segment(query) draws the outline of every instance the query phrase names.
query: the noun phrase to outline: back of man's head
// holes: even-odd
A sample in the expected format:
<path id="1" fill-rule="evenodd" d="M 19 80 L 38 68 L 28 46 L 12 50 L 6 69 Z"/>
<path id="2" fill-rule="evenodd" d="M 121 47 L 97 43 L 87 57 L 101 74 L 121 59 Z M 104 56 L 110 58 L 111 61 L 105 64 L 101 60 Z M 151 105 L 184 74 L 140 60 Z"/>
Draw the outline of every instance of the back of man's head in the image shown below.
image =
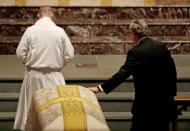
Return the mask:
<path id="1" fill-rule="evenodd" d="M 131 22 L 129 28 L 129 30 L 139 37 L 143 37 L 147 36 L 149 31 L 147 23 L 143 20 L 135 20 Z"/>
<path id="2" fill-rule="evenodd" d="M 52 8 L 49 6 L 44 6 L 40 7 L 40 8 L 38 12 L 38 18 L 47 17 L 53 18 L 54 14 L 53 8 Z"/>

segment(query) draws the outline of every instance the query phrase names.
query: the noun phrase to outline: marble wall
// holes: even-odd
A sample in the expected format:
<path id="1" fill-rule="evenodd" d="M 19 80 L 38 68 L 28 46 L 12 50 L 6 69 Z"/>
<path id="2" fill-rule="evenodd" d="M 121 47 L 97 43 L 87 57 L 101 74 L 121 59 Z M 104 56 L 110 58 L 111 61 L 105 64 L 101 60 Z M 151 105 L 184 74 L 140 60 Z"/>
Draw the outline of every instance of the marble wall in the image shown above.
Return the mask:
<path id="1" fill-rule="evenodd" d="M 129 29 L 129 25 L 132 20 L 137 19 L 144 19 L 148 24 L 150 29 L 149 36 L 157 40 L 164 42 L 173 54 L 190 54 L 190 6 L 179 7 L 175 6 L 171 7 L 162 7 L 158 6 L 158 7 L 95 7 L 55 7 L 56 20 L 54 19 L 55 23 L 64 29 L 70 38 L 75 49 L 75 54 L 102 55 L 121 55 L 125 54 L 134 46 L 131 40 Z M 21 37 L 27 27 L 33 25 L 37 19 L 36 16 L 39 7 L 0 7 L 0 54 L 15 54 L 16 47 L 17 47 Z M 176 46 L 178 47 L 176 49 L 172 48 Z"/>
<path id="2" fill-rule="evenodd" d="M 165 5 L 188 5 L 190 4 L 190 0 L 0 0 L 0 6 L 40 6 L 44 5 L 57 6 L 148 6 Z"/>

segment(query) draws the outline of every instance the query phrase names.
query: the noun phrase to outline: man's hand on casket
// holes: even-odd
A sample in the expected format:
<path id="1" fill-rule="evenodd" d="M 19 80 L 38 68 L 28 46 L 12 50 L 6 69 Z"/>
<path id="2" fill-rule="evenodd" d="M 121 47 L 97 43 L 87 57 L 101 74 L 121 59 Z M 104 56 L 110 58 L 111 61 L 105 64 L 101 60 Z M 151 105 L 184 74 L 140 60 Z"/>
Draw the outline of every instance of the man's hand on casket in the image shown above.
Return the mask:
<path id="1" fill-rule="evenodd" d="M 86 88 L 95 93 L 97 93 L 101 92 L 98 87 L 88 87 L 90 88 Z"/>

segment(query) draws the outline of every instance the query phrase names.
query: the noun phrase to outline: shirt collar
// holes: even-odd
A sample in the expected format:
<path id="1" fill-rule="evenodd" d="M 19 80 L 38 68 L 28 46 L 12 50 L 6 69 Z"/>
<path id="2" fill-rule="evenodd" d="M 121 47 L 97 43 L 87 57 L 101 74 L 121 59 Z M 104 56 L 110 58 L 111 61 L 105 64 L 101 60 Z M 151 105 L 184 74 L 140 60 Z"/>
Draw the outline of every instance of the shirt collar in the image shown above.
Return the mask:
<path id="1" fill-rule="evenodd" d="M 55 25 L 55 23 L 48 17 L 44 17 L 40 18 L 38 21 L 37 20 L 35 24 L 38 25 Z"/>

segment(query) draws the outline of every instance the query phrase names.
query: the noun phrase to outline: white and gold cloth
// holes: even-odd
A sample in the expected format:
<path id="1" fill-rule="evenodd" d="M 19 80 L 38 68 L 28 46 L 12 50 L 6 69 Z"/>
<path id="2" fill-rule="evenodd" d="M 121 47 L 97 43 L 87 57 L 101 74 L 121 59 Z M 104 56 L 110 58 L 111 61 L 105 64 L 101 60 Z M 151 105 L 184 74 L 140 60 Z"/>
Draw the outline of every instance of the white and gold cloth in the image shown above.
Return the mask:
<path id="1" fill-rule="evenodd" d="M 41 89 L 34 93 L 32 101 L 28 115 L 27 123 L 26 124 L 25 131 L 109 131 L 109 129 L 105 120 L 105 118 L 102 111 L 97 99 L 94 93 L 83 87 L 75 85 L 66 85 L 62 86 L 59 86 Z"/>

